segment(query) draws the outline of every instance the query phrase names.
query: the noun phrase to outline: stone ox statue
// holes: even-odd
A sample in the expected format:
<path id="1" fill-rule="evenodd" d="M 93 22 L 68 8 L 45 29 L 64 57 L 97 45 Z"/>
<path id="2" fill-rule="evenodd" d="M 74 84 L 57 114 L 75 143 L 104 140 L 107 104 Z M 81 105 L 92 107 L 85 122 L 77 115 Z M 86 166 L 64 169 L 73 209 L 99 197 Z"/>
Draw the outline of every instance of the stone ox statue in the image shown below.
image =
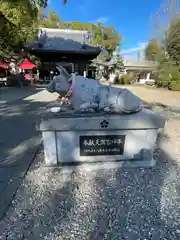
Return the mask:
<path id="1" fill-rule="evenodd" d="M 71 105 L 75 112 L 96 112 L 101 111 L 113 113 L 131 113 L 139 111 L 141 108 L 141 100 L 131 92 L 127 89 L 118 88 L 106 85 L 101 84 L 97 81 L 93 79 L 86 78 L 82 76 L 77 76 L 74 74 L 70 74 L 61 66 L 56 66 L 60 73 L 59 75 L 54 77 L 54 78 L 48 86 L 47 89 L 50 92 L 56 92 L 65 98 L 61 101 L 61 106 L 63 101 L 68 100 L 71 104 Z"/>

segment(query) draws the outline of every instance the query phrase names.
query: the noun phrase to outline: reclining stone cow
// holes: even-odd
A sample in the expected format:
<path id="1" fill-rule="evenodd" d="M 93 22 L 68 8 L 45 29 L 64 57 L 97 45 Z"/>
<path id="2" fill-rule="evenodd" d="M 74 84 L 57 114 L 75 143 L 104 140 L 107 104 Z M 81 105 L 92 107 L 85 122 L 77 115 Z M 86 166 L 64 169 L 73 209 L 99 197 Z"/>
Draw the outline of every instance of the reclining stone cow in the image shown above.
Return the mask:
<path id="1" fill-rule="evenodd" d="M 72 107 L 75 111 L 85 111 L 89 112 L 97 111 L 101 111 L 113 113 L 130 113 L 139 111 L 141 108 L 141 100 L 131 92 L 127 89 L 119 88 L 101 84 L 97 81 L 93 79 L 86 78 L 82 76 L 77 76 L 74 74 L 70 74 L 61 66 L 57 66 L 60 73 L 59 75 L 54 77 L 54 78 L 48 86 L 47 89 L 50 92 L 56 92 L 62 96 L 69 99 Z"/>

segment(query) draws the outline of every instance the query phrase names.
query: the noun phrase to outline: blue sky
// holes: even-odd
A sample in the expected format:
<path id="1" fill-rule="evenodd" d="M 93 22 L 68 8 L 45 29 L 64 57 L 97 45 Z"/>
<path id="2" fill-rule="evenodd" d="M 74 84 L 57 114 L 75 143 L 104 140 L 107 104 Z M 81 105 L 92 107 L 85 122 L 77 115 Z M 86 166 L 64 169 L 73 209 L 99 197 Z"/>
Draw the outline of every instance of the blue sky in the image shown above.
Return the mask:
<path id="1" fill-rule="evenodd" d="M 115 29 L 122 35 L 121 48 L 122 50 L 136 47 L 139 43 L 143 43 L 148 41 L 151 36 L 151 28 L 150 19 L 153 13 L 160 7 L 162 0 L 68 0 L 67 6 L 62 6 L 61 0 L 49 0 L 49 7 L 54 9 L 60 15 L 63 20 L 79 20 L 84 22 L 89 21 L 98 22 L 96 21 L 101 20 L 107 25 L 114 25 Z"/>

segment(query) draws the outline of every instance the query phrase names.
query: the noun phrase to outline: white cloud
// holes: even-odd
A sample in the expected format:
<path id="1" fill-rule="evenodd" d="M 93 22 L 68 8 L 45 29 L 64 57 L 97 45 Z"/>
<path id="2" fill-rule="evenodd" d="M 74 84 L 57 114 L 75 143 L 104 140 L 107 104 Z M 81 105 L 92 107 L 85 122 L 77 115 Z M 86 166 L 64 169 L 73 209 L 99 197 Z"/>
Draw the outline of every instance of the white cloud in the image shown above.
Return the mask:
<path id="1" fill-rule="evenodd" d="M 148 43 L 139 43 L 137 47 L 126 49 L 121 50 L 122 55 L 123 54 L 127 54 L 139 51 L 139 50 L 143 50 L 147 44 Z"/>
<path id="2" fill-rule="evenodd" d="M 143 54 L 145 46 L 146 48 L 147 43 L 145 42 L 139 42 L 136 46 L 128 49 L 122 49 L 120 52 L 120 53 L 124 59 L 129 60 L 137 60 L 138 58 L 143 59 L 144 54 Z"/>
<path id="3" fill-rule="evenodd" d="M 137 44 L 139 45 L 138 46 L 142 47 L 146 47 L 148 43 L 149 42 L 141 42 Z"/>

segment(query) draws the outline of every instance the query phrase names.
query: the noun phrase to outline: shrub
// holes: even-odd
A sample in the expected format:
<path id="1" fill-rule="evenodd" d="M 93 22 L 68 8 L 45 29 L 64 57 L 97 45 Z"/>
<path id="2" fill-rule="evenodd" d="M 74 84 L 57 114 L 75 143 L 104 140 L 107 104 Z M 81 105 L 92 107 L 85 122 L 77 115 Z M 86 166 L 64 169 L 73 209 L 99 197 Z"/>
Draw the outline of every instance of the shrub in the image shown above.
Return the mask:
<path id="1" fill-rule="evenodd" d="M 169 86 L 168 86 L 170 90 L 176 91 L 180 91 L 180 73 L 179 69 L 176 69 L 176 71 L 173 71 L 171 74 L 171 81 L 169 82 Z"/>
<path id="2" fill-rule="evenodd" d="M 134 81 L 134 75 L 130 74 L 125 74 L 120 77 L 116 79 L 116 84 L 120 84 L 125 85 L 123 84 L 127 85 L 125 84 L 131 84 L 132 82 L 133 79 Z"/>
<path id="3" fill-rule="evenodd" d="M 157 87 L 161 87 L 165 88 L 169 86 L 170 79 L 165 77 L 166 76 L 160 76 L 156 79 L 155 84 Z"/>
<path id="4" fill-rule="evenodd" d="M 156 85 L 159 87 L 168 87 L 168 89 L 175 91 L 179 91 L 180 89 L 180 70 L 179 66 L 176 65 L 170 62 L 164 62 L 166 63 L 162 64 L 158 70 L 158 72 L 156 81 Z"/>
<path id="5" fill-rule="evenodd" d="M 169 90 L 176 91 L 180 91 L 180 81 L 171 81 L 169 84 Z"/>

